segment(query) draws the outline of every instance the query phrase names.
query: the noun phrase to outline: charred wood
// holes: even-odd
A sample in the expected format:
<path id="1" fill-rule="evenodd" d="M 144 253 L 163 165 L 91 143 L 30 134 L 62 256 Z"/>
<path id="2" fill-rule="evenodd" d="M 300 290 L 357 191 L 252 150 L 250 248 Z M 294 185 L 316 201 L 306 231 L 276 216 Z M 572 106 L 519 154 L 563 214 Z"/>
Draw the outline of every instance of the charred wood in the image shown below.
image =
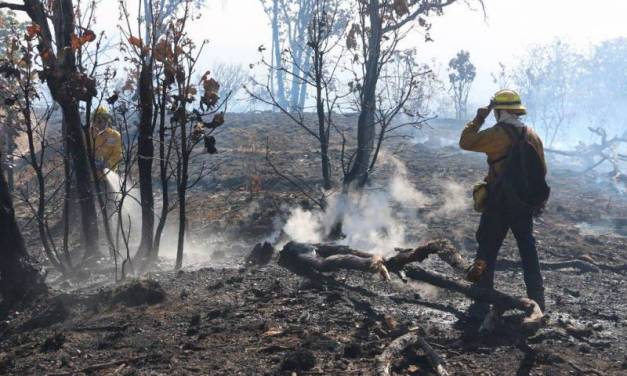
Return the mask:
<path id="1" fill-rule="evenodd" d="M 404 272 L 407 277 L 462 294 L 472 299 L 492 304 L 495 308 L 487 318 L 482 327 L 489 329 L 493 326 L 497 316 L 504 311 L 514 309 L 521 310 L 527 313 L 522 325 L 529 329 L 537 328 L 541 323 L 543 314 L 537 303 L 532 300 L 525 298 L 514 297 L 498 291 L 480 288 L 470 283 L 454 279 L 428 271 L 415 265 L 409 266 L 407 264 L 424 261 L 430 254 L 436 254 L 459 274 L 465 273 L 470 264 L 447 240 L 437 240 L 416 248 L 399 250 L 397 254 L 386 260 L 380 257 L 351 249 L 345 246 L 339 246 L 329 245 L 321 246 L 291 242 L 285 245 L 279 256 L 279 264 L 297 274 L 312 278 L 319 278 L 321 273 L 342 270 L 356 270 L 374 273 L 378 272 L 385 278 L 389 279 L 389 271 L 396 272 Z"/>
<path id="2" fill-rule="evenodd" d="M 391 365 L 395 357 L 399 355 L 407 348 L 411 346 L 416 345 L 424 351 L 430 364 L 438 376 L 447 376 L 448 373 L 444 367 L 444 363 L 442 359 L 424 339 L 417 332 L 411 332 L 394 339 L 377 358 L 377 366 L 376 373 L 380 376 L 391 376 Z"/>
<path id="3" fill-rule="evenodd" d="M 389 279 L 389 275 L 387 269 L 384 264 L 384 259 L 378 256 L 368 255 L 364 257 L 364 254 L 358 251 L 354 252 L 348 248 L 339 246 L 339 254 L 331 254 L 332 249 L 331 246 L 324 247 L 323 253 L 329 255 L 325 257 L 321 257 L 318 252 L 318 248 L 314 245 L 293 242 L 289 242 L 283 248 L 279 257 L 279 265 L 283 266 L 297 274 L 308 276 L 319 273 L 336 271 L 344 269 L 364 271 L 367 272 L 379 272 L 384 278 Z"/>
<path id="4" fill-rule="evenodd" d="M 434 285 L 434 286 L 460 293 L 474 300 L 490 303 L 497 307 L 497 312 L 502 312 L 511 309 L 521 310 L 527 314 L 523 321 L 523 325 L 530 329 L 534 329 L 540 325 L 543 317 L 543 313 L 536 302 L 527 298 L 514 297 L 496 290 L 483 289 L 469 283 L 452 279 L 423 269 L 417 266 L 413 266 L 406 269 L 406 273 L 407 277 Z M 492 317 L 487 317 L 486 320 L 494 319 Z"/>
<path id="5" fill-rule="evenodd" d="M 257 243 L 251 252 L 250 252 L 245 261 L 245 265 L 259 265 L 259 266 L 268 264 L 271 260 L 273 256 L 275 251 L 273 246 L 267 242 L 262 243 Z"/>

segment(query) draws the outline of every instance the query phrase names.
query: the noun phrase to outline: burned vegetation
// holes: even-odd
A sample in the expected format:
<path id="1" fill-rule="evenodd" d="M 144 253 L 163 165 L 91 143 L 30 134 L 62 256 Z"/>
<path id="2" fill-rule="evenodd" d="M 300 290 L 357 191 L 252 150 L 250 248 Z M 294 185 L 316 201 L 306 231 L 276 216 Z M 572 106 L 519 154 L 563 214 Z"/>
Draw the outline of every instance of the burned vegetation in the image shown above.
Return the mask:
<path id="1" fill-rule="evenodd" d="M 97 1 L 0 1 L 0 71 L 2 134 L 0 178 L 0 374 L 19 375 L 621 375 L 627 373 L 627 312 L 626 295 L 627 184 L 624 175 L 627 142 L 609 103 L 594 102 L 592 92 L 624 88 L 589 67 L 615 68 L 627 42 L 616 40 L 597 45 L 586 57 L 559 43 L 533 49 L 519 65 L 492 76 L 501 89 L 470 123 L 469 95 L 479 74 L 468 51 L 461 50 L 450 60 L 445 78 L 413 48 L 404 49 L 415 33 L 426 43 L 445 43 L 432 36 L 432 23 L 454 7 L 480 19 L 488 10 L 481 1 L 327 0 L 251 0 L 270 21 L 270 45 L 257 46 L 258 59 L 245 68 L 229 63 L 207 63 L 213 45 L 196 37 L 191 25 L 202 23 L 210 2 L 201 0 L 124 0 L 111 6 Z M 544 295 L 532 295 L 528 248 L 509 214 L 502 216 L 515 233 L 504 237 L 496 263 L 481 257 L 486 238 L 476 231 L 497 203 L 514 212 L 507 198 L 491 199 L 485 208 L 477 206 L 477 181 L 507 173 L 517 140 L 532 146 L 528 134 L 545 141 L 535 160 L 547 163 L 551 199 L 529 212 L 529 235 L 538 251 Z M 504 124 L 478 131 L 491 110 L 499 124 L 509 122 L 522 136 L 508 139 L 507 153 L 477 148 L 479 137 L 497 132 Z M 576 109 L 585 107 L 578 100 L 603 109 L 605 123 L 591 125 Z M 116 11 L 115 39 L 99 15 L 102 9 Z M 460 143 L 460 134 L 474 131 L 477 139 Z M 489 194 L 496 195 L 498 186 L 487 181 Z M 494 288 L 484 283 L 495 272 Z M 523 122 L 536 121 L 535 133 Z M 560 96 L 546 89 L 559 87 Z"/>

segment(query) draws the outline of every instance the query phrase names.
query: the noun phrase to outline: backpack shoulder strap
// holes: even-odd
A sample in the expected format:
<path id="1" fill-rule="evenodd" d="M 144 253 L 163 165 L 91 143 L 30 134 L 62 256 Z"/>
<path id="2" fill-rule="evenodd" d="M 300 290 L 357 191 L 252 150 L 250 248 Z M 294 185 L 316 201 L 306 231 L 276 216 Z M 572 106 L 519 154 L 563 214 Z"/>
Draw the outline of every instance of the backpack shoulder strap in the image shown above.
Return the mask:
<path id="1" fill-rule="evenodd" d="M 513 125 L 504 122 L 500 122 L 495 125 L 504 130 L 508 135 L 513 145 L 517 143 L 517 142 L 521 142 L 527 139 L 528 132 L 526 126 L 522 127 L 520 134 Z"/>

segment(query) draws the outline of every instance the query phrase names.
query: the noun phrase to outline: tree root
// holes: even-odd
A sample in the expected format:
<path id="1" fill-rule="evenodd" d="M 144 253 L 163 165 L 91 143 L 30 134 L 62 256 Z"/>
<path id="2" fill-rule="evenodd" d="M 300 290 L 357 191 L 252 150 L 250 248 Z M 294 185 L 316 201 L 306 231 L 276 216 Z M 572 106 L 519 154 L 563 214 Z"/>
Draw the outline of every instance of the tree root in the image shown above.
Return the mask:
<path id="1" fill-rule="evenodd" d="M 415 344 L 422 348 L 426 355 L 429 362 L 438 376 L 448 376 L 448 373 L 444 367 L 444 361 L 422 337 L 417 332 L 410 332 L 399 337 L 392 341 L 379 356 L 376 357 L 377 363 L 376 374 L 379 376 L 391 376 L 391 366 L 393 359 L 399 355 L 406 348 Z"/>

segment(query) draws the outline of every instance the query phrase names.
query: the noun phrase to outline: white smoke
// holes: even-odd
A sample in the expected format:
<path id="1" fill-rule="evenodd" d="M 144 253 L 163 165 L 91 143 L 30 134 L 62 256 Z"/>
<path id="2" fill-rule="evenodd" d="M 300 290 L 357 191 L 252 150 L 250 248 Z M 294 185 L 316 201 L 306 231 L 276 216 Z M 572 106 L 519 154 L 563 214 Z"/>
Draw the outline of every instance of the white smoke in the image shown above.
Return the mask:
<path id="1" fill-rule="evenodd" d="M 125 179 L 113 170 L 105 169 L 104 173 L 104 177 L 106 181 L 107 189 L 106 199 L 108 202 L 108 207 L 116 207 L 115 214 L 110 209 L 109 214 L 114 214 L 111 220 L 111 230 L 114 237 L 118 239 L 119 252 L 126 253 L 126 247 L 121 239 L 121 230 L 127 235 L 129 251 L 133 256 L 140 242 L 142 216 L 141 209 L 139 189 L 135 187 L 130 179 Z M 115 206 L 110 204 L 115 202 Z"/>
<path id="2" fill-rule="evenodd" d="M 323 242 L 337 222 L 342 223 L 342 233 L 346 236 L 337 243 L 370 252 L 381 254 L 391 253 L 395 248 L 406 247 L 407 220 L 415 219 L 417 215 L 416 210 L 422 208 L 432 201 L 408 180 L 406 167 L 396 158 L 386 155 L 381 155 L 381 169 L 385 166 L 391 167 L 392 171 L 391 175 L 383 187 L 367 189 L 359 192 L 338 193 L 329 197 L 326 211 L 306 211 L 300 208 L 296 208 L 292 210 L 283 228 L 283 232 L 293 241 L 312 243 Z"/>
<path id="3" fill-rule="evenodd" d="M 320 243 L 323 239 L 325 213 L 319 212 L 306 211 L 298 206 L 292 211 L 290 216 L 284 226 L 283 230 L 290 238 L 299 242 L 310 243 Z"/>
<path id="4" fill-rule="evenodd" d="M 421 208 L 432 203 L 432 200 L 423 193 L 415 188 L 408 178 L 408 174 L 406 166 L 399 160 L 395 157 L 384 155 L 384 161 L 386 161 L 394 166 L 395 170 L 389 184 L 389 191 L 393 200 L 408 207 L 417 208 Z"/>
<path id="5" fill-rule="evenodd" d="M 466 210 L 470 207 L 472 201 L 469 187 L 463 185 L 451 180 L 440 180 L 437 184 L 442 188 L 443 192 L 441 196 L 442 204 L 439 208 L 427 215 L 427 218 L 451 218 Z"/>

